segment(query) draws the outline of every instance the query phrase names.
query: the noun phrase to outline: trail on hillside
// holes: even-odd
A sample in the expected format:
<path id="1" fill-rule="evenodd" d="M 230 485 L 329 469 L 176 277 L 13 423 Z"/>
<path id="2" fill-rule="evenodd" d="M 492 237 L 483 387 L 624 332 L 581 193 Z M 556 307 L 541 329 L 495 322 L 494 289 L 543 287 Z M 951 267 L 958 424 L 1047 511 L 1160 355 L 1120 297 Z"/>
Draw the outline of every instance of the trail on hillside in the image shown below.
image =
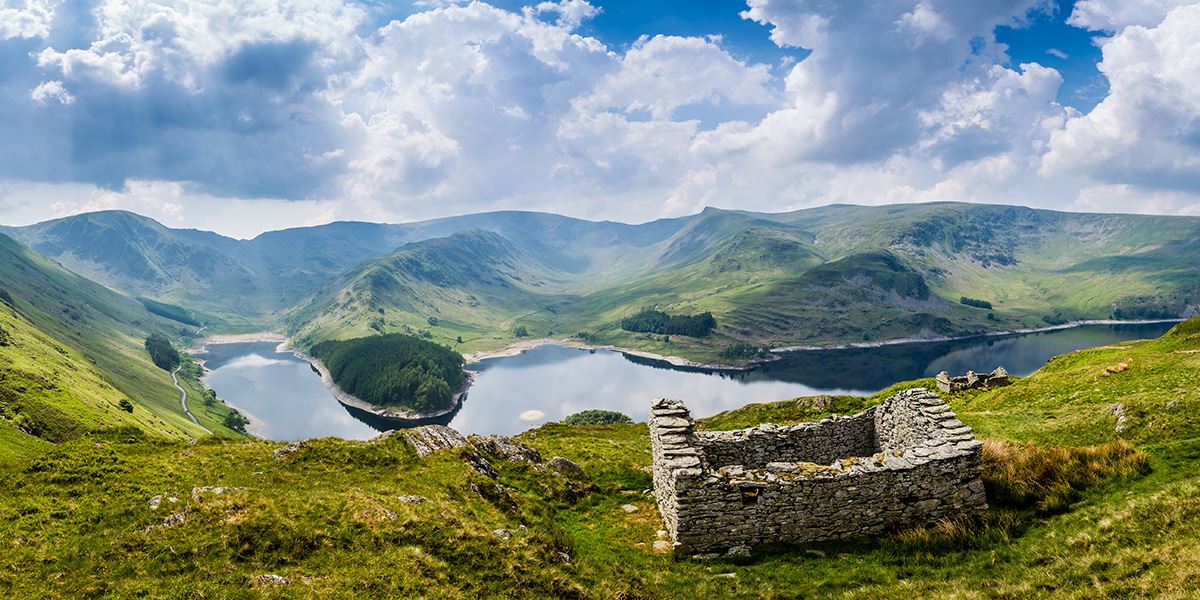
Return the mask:
<path id="1" fill-rule="evenodd" d="M 181 393 L 181 405 L 184 412 L 191 420 L 195 424 L 202 428 L 206 433 L 212 434 L 212 431 L 201 425 L 199 423 L 197 419 L 190 411 L 187 405 L 187 392 L 179 383 L 177 375 L 183 365 L 181 365 L 172 372 L 173 384 Z"/>

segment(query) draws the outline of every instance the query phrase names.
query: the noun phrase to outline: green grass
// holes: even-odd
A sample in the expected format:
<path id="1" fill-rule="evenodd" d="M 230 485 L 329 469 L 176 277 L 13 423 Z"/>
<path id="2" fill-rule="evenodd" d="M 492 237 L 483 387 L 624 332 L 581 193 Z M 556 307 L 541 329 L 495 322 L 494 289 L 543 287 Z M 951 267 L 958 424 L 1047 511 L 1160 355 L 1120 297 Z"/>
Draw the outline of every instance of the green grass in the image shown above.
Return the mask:
<path id="1" fill-rule="evenodd" d="M 993 509 L 981 522 L 954 522 L 868 541 L 764 550 L 746 563 L 679 561 L 651 549 L 661 524 L 650 495 L 648 435 L 644 423 L 578 427 L 550 423 L 519 436 L 548 458 L 559 454 L 580 464 L 591 476 L 590 493 L 573 499 L 559 477 L 493 459 L 516 509 L 504 509 L 471 490 L 490 481 L 474 473 L 454 450 L 421 461 L 396 435 L 375 443 L 319 440 L 280 460 L 271 455 L 282 444 L 209 438 L 190 445 L 126 429 L 88 434 L 0 468 L 9 493 L 0 496 L 0 589 L 15 597 L 174 596 L 181 590 L 204 597 L 346 597 L 350 596 L 668 598 L 917 597 L 998 598 L 1190 597 L 1200 572 L 1200 429 L 1193 416 L 1200 407 L 1200 320 L 1193 320 L 1158 340 L 1069 354 L 1008 387 L 953 395 L 949 403 L 982 436 L 993 440 L 985 465 Z M 859 410 L 885 397 L 886 392 L 867 398 L 803 399 L 745 407 L 700 421 L 703 428 L 722 429 L 769 421 L 786 423 Z M 1126 406 L 1127 428 L 1118 434 L 1109 406 L 1115 397 Z M 217 485 L 243 489 L 192 498 L 192 487 Z M 287 587 L 258 583 L 257 576 L 270 573 L 291 579 Z M 145 503 L 160 493 L 179 499 L 151 512 Z M 185 515 L 182 525 L 155 527 L 174 512 Z M 399 496 L 423 495 L 429 502 L 408 505 Z M 508 541 L 490 533 L 500 527 L 514 532 Z M 893 388 L 931 385 L 925 379 Z"/>

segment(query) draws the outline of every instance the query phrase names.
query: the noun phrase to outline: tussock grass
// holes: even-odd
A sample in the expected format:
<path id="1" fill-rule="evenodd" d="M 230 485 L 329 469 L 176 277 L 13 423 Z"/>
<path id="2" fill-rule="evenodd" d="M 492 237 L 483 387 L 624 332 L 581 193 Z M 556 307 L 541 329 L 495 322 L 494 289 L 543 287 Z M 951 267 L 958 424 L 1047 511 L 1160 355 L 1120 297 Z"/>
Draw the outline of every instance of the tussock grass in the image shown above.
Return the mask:
<path id="1" fill-rule="evenodd" d="M 985 439 L 982 454 L 983 478 L 990 501 L 1000 506 L 1021 509 L 1032 509 L 1039 513 L 1052 513 L 1064 511 L 1086 489 L 1117 480 L 1147 474 L 1151 469 L 1149 459 L 1126 441 L 1120 440 L 1101 445 L 1085 447 L 1048 447 L 1037 444 Z"/>

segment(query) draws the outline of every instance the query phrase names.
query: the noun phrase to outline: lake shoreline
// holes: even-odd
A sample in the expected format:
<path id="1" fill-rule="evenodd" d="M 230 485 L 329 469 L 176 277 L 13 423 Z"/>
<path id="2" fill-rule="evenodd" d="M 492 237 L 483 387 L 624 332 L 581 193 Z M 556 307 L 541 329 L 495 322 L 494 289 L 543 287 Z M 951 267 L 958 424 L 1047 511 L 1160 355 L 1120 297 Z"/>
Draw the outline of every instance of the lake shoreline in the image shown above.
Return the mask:
<path id="1" fill-rule="evenodd" d="M 960 336 L 941 336 L 929 338 L 901 338 L 871 342 L 865 342 L 823 346 L 815 345 L 802 345 L 773 348 L 769 351 L 776 354 L 785 354 L 791 352 L 798 352 L 828 350 L 865 349 L 896 345 L 945 342 L 967 340 L 990 337 L 1004 337 L 1065 330 L 1088 326 L 1105 325 L 1143 325 L 1169 323 L 1179 323 L 1187 320 L 1182 318 L 1170 319 L 1121 320 L 1103 319 L 1073 321 L 1062 324 L 1043 327 L 989 332 Z"/>
<path id="2" fill-rule="evenodd" d="M 1088 326 L 1103 325 L 1141 325 L 1184 322 L 1185 318 L 1167 319 L 1121 320 L 1102 319 L 1074 321 L 1062 324 L 1043 327 L 999 331 L 960 336 L 942 336 L 930 338 L 900 338 L 870 342 L 823 345 L 798 345 L 768 349 L 773 357 L 753 361 L 745 365 L 727 365 L 719 363 L 700 363 L 689 359 L 611 345 L 600 345 L 590 344 L 571 339 L 542 338 L 534 340 L 522 340 L 498 350 L 474 352 L 462 355 L 468 364 L 478 363 L 484 360 L 516 356 L 540 346 L 553 345 L 584 350 L 602 350 L 659 362 L 678 368 L 731 373 L 748 372 L 782 359 L 787 353 L 798 352 L 877 348 L 898 345 L 961 341 L 991 337 L 1006 337 L 1065 330 Z"/>

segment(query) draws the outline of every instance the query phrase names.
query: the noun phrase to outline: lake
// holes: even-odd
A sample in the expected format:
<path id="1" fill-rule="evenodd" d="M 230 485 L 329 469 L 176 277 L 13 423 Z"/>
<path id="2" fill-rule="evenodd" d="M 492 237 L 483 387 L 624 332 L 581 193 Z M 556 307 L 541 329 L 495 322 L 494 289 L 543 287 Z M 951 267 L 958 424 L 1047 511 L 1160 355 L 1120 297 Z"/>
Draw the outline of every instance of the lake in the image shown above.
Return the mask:
<path id="1" fill-rule="evenodd" d="M 658 362 L 628 357 L 617 352 L 582 350 L 551 345 L 538 347 L 517 356 L 488 359 L 470 366 L 479 374 L 462 408 L 448 424 L 464 433 L 515 434 L 548 421 L 559 420 L 575 412 L 595 408 L 617 410 L 643 421 L 651 399 L 665 396 L 684 400 L 698 418 L 751 403 L 774 401 L 815 394 L 870 394 L 902 380 L 933 376 L 943 369 L 955 375 L 971 370 L 984 373 L 1002 365 L 1016 377 L 1033 372 L 1054 356 L 1080 349 L 1135 339 L 1156 338 L 1173 326 L 1172 322 L 1147 324 L 1091 325 L 1069 329 L 1012 336 L 863 348 L 790 352 L 779 361 L 746 373 L 710 373 L 672 369 Z M 266 424 L 258 434 L 278 441 L 330 436 L 365 440 L 379 431 L 352 415 L 330 395 L 308 364 L 289 353 L 275 353 L 276 343 L 211 344 L 202 357 L 211 371 L 204 381 L 224 400 Z"/>

